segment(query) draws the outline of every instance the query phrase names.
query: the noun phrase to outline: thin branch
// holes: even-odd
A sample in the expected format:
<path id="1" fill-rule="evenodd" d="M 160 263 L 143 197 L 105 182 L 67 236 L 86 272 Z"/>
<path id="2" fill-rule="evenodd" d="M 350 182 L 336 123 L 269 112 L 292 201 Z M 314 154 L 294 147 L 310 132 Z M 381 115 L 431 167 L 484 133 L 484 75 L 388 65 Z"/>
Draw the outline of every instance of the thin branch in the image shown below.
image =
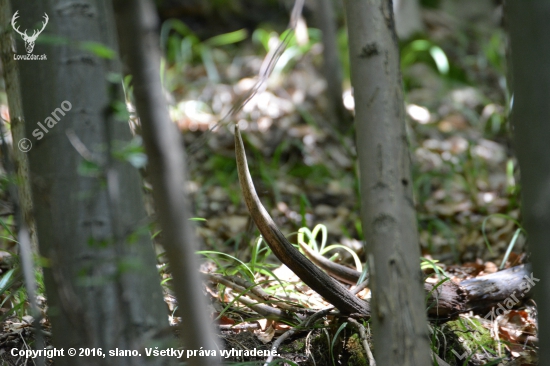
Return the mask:
<path id="1" fill-rule="evenodd" d="M 260 329 L 260 325 L 257 323 L 242 323 L 240 324 L 233 325 L 229 324 L 225 324 L 219 325 L 219 329 L 222 330 L 249 330 Z"/>
<path id="2" fill-rule="evenodd" d="M 285 37 L 273 51 L 268 52 L 261 65 L 257 81 L 251 89 L 242 97 L 236 102 L 226 115 L 193 143 L 187 150 L 190 157 L 201 148 L 209 137 L 211 133 L 221 126 L 226 124 L 233 120 L 237 113 L 241 111 L 248 102 L 257 94 L 261 92 L 265 89 L 266 83 L 279 59 L 287 47 L 290 42 L 303 8 L 305 0 L 295 0 L 291 13 L 290 20 L 286 30 L 288 31 Z"/>
<path id="3" fill-rule="evenodd" d="M 244 304 L 266 318 L 284 320 L 294 320 L 290 314 L 292 312 L 300 311 L 303 309 L 293 309 L 289 311 L 276 308 L 263 304 L 267 300 L 251 292 L 251 288 L 245 288 L 219 275 L 205 273 L 204 276 L 209 280 L 213 282 L 225 285 L 240 293 L 240 295 L 236 297 L 236 300 Z M 303 319 L 303 315 L 295 314 L 296 317 Z M 245 298 L 244 295 L 248 296 L 252 299 Z"/>
<path id="4" fill-rule="evenodd" d="M 65 132 L 71 144 L 80 155 L 86 160 L 90 162 L 95 162 L 96 160 L 93 155 L 93 153 L 89 150 L 72 129 L 67 129 Z"/>
<path id="5" fill-rule="evenodd" d="M 316 320 L 325 316 L 332 310 L 334 309 L 334 306 L 330 306 L 326 308 L 317 312 L 303 321 L 297 326 L 291 329 L 280 336 L 272 345 L 271 350 L 271 354 L 265 362 L 263 366 L 268 366 L 273 360 L 274 356 L 277 352 L 278 349 L 283 342 L 297 332 L 306 328 L 311 324 L 315 322 Z"/>
<path id="6" fill-rule="evenodd" d="M 290 312 L 289 312 L 260 303 L 242 296 L 237 298 L 237 301 L 241 302 L 258 313 L 264 317 L 269 319 L 282 320 L 295 320 Z M 299 319 L 303 319 L 303 315 L 295 314 L 293 315 Z"/>
<path id="7" fill-rule="evenodd" d="M 354 319 L 352 318 L 347 318 L 348 322 L 354 326 L 358 331 L 361 342 L 369 360 L 369 365 L 372 366 L 376 366 L 376 363 L 371 350 L 370 349 L 367 339 L 368 339 L 366 334 L 365 327 Z"/>

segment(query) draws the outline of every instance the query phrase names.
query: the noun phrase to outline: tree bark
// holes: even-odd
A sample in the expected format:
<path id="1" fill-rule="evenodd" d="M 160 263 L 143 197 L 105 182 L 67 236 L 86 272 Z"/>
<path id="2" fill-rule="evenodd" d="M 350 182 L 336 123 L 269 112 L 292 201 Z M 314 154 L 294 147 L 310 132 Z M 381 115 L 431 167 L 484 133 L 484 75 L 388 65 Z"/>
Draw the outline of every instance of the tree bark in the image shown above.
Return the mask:
<path id="1" fill-rule="evenodd" d="M 114 0 L 123 60 L 127 65 L 133 77 L 134 94 L 143 132 L 143 137 L 149 161 L 148 166 L 153 189 L 153 194 L 162 231 L 162 242 L 166 252 L 174 282 L 174 289 L 182 316 L 181 333 L 185 349 L 217 351 L 211 324 L 201 283 L 202 279 L 199 273 L 199 261 L 195 252 L 198 248 L 192 225 L 189 220 L 188 203 L 185 191 L 186 178 L 185 163 L 185 155 L 179 132 L 170 119 L 159 76 L 160 64 L 160 50 L 158 41 L 156 12 L 150 0 Z M 190 358 L 190 365 L 218 365 L 218 360 L 211 357 Z"/>
<path id="2" fill-rule="evenodd" d="M 16 177 L 19 208 L 22 218 L 25 222 L 29 232 L 32 250 L 36 255 L 38 252 L 38 247 L 36 233 L 36 228 L 34 220 L 29 175 L 28 159 L 26 153 L 19 148 L 18 144 L 25 136 L 25 125 L 21 103 L 21 88 L 19 83 L 17 62 L 13 58 L 13 50 L 15 46 L 15 40 L 10 22 L 12 15 L 11 7 L 8 0 L 1 0 L 0 3 L 0 56 L 2 60 L 4 80 L 10 115 L 10 128 L 12 139 L 12 154 L 14 169 Z"/>
<path id="3" fill-rule="evenodd" d="M 396 32 L 400 39 L 406 39 L 410 37 L 415 33 L 423 30 L 423 25 L 420 12 L 420 6 L 418 0 L 393 0 L 393 7 L 395 16 Z"/>
<path id="4" fill-rule="evenodd" d="M 53 328 L 53 341 L 56 348 L 101 348 L 104 353 L 114 349 L 139 351 L 144 357 L 79 357 L 77 361 L 70 357 L 56 358 L 56 365 L 92 364 L 141 365 L 160 365 L 170 361 L 163 358 L 146 358 L 143 348 L 152 344 L 151 336 L 168 325 L 152 244 L 148 234 L 136 234 L 147 220 L 142 200 L 139 173 L 126 162 L 112 160 L 110 147 L 114 142 L 127 143 L 132 137 L 126 121 L 115 120 L 112 106 L 115 100 L 122 100 L 122 89 L 119 83 L 114 84 L 107 81 L 109 73 L 120 73 L 120 63 L 114 59 L 102 58 L 82 47 L 83 42 L 96 42 L 116 50 L 114 21 L 111 2 L 106 0 L 74 1 L 53 0 L 45 2 L 11 2 L 19 10 L 21 29 L 29 28 L 43 20 L 45 12 L 50 19 L 44 31 L 64 41 L 56 44 L 36 43 L 33 54 L 46 55 L 47 61 L 19 61 L 23 111 L 26 125 L 26 137 L 32 140 L 32 148 L 28 153 L 40 254 L 49 261 L 44 273 L 50 320 Z M 83 172 L 82 168 L 85 161 L 96 168 L 91 175 Z M 21 38 L 17 37 L 17 54 L 26 54 Z M 131 233 L 134 240 L 128 240 Z"/>
<path id="5" fill-rule="evenodd" d="M 342 85 L 343 81 L 342 70 L 342 64 L 340 60 L 339 55 L 335 14 L 333 0 L 318 0 L 317 5 L 315 21 L 322 32 L 323 52 L 323 72 L 327 85 L 327 94 L 328 102 L 327 109 L 328 115 L 333 122 L 333 126 L 337 128 L 342 133 L 348 132 L 352 126 L 352 118 L 351 114 L 345 107 L 343 103 L 343 94 Z"/>
<path id="6" fill-rule="evenodd" d="M 371 308 L 376 360 L 383 365 L 430 365 L 427 320 L 425 312 L 419 259 L 420 255 L 414 205 L 412 198 L 412 185 L 408 147 L 405 125 L 404 106 L 397 39 L 395 33 L 391 1 L 375 0 L 346 0 L 346 7 L 352 84 L 354 88 L 356 112 L 356 128 L 361 190 L 362 223 L 366 241 L 367 262 L 370 275 L 372 294 Z"/>
<path id="7" fill-rule="evenodd" d="M 515 145 L 520 168 L 522 209 L 524 226 L 528 234 L 528 245 L 530 249 L 534 275 L 541 280 L 534 288 L 534 298 L 540 310 L 538 314 L 539 344 L 539 360 L 550 360 L 550 313 L 546 310 L 550 309 L 550 267 L 548 263 L 550 256 L 550 247 L 548 243 L 550 236 L 550 155 L 549 147 L 550 135 L 550 104 L 547 99 L 550 92 L 550 44 L 547 39 L 550 32 L 550 3 L 542 0 L 522 1 L 512 0 L 506 2 L 505 12 L 509 29 L 511 48 L 513 91 L 513 100 L 511 115 Z"/>

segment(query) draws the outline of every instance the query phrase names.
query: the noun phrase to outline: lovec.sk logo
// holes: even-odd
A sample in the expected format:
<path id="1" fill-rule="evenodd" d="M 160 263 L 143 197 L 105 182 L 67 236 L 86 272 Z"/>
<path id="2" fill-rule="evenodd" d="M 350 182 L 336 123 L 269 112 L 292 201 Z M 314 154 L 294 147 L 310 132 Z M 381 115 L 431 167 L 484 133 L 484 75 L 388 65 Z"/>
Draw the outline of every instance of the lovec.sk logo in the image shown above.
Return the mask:
<path id="1" fill-rule="evenodd" d="M 45 60 L 47 55 L 32 55 L 36 40 L 45 28 L 48 23 L 49 19 L 48 15 L 44 12 L 44 19 L 42 28 L 39 30 L 34 30 L 32 35 L 28 35 L 26 30 L 23 32 L 21 32 L 18 25 L 17 28 L 15 22 L 18 17 L 18 11 L 16 11 L 12 18 L 11 22 L 12 28 L 19 34 L 20 34 L 25 44 L 25 48 L 27 52 L 27 55 L 14 55 L 14 60 L 39 60 L 37 59 Z"/>

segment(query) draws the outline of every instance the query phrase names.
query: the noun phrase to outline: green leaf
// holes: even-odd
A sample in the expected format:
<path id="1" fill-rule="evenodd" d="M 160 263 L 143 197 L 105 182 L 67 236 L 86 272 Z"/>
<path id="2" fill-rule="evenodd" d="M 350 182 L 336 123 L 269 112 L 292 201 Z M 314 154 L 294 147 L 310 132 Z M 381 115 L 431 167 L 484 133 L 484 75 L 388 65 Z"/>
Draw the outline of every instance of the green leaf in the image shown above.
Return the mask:
<path id="1" fill-rule="evenodd" d="M 232 44 L 242 41 L 247 38 L 248 34 L 247 29 L 241 29 L 236 31 L 223 34 L 213 37 L 203 42 L 205 44 L 211 47 L 216 47 L 225 45 Z"/>
<path id="2" fill-rule="evenodd" d="M 216 67 L 211 49 L 205 46 L 200 46 L 200 52 L 202 60 L 208 76 L 210 80 L 214 83 L 219 82 L 220 78 L 219 74 Z"/>
<path id="3" fill-rule="evenodd" d="M 440 47 L 436 46 L 432 46 L 429 51 L 430 54 L 434 60 L 436 64 L 438 71 L 442 74 L 448 74 L 450 68 L 448 59 L 445 53 Z"/>
<path id="4" fill-rule="evenodd" d="M 99 176 L 101 172 L 101 169 L 99 165 L 94 162 L 86 160 L 82 160 L 77 169 L 78 173 L 84 176 L 95 177 Z"/>
<path id="5" fill-rule="evenodd" d="M 118 159 L 129 163 L 136 168 L 139 169 L 143 167 L 147 164 L 147 155 L 146 155 L 142 144 L 142 140 L 140 136 L 135 136 L 131 141 L 122 147 L 118 148 L 113 152 L 113 156 Z"/>
<path id="6" fill-rule="evenodd" d="M 162 24 L 160 37 L 161 39 L 161 45 L 164 46 L 168 38 L 168 36 L 172 30 L 176 32 L 185 37 L 190 36 L 195 36 L 192 30 L 180 20 L 176 19 L 169 19 Z"/>
<path id="7" fill-rule="evenodd" d="M 222 257 L 227 257 L 236 262 L 239 263 L 239 267 L 241 267 L 246 270 L 244 271 L 249 274 L 250 274 L 250 279 L 253 280 L 254 278 L 254 274 L 250 268 L 243 262 L 235 257 L 228 254 L 222 252 L 212 251 L 198 251 L 195 253 L 205 255 L 213 254 Z"/>
<path id="8" fill-rule="evenodd" d="M 130 114 L 127 109 L 126 106 L 125 102 L 120 100 L 116 100 L 112 101 L 110 106 L 112 110 L 114 113 L 116 119 L 120 121 L 128 121 L 130 118 Z"/>
<path id="9" fill-rule="evenodd" d="M 2 218 L 1 220 L 0 218 L 0 224 L 7 232 L 13 239 L 9 239 L 17 242 L 16 237 L 13 233 L 9 227 Z"/>
<path id="10" fill-rule="evenodd" d="M 121 82 L 122 82 L 122 76 L 120 73 L 116 72 L 109 72 L 106 78 L 110 83 L 117 84 Z"/>
<path id="11" fill-rule="evenodd" d="M 14 276 L 15 271 L 15 267 L 4 274 L 0 279 L 0 295 L 4 293 L 11 285 L 11 281 Z"/>
<path id="12" fill-rule="evenodd" d="M 116 54 L 116 52 L 112 49 L 100 43 L 96 42 L 83 42 L 80 44 L 80 48 L 91 52 L 100 58 L 111 59 L 115 58 Z"/>
<path id="13" fill-rule="evenodd" d="M 255 42 L 259 43 L 263 46 L 266 51 L 269 51 L 269 40 L 271 36 L 271 32 L 267 30 L 260 28 L 258 28 L 253 32 L 252 39 Z"/>

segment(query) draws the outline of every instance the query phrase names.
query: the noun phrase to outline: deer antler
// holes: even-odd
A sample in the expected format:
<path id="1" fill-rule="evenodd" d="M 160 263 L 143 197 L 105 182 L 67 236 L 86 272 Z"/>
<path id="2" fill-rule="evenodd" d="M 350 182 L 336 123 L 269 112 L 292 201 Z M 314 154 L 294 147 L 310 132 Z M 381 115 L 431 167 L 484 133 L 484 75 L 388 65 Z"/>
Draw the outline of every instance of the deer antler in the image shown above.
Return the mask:
<path id="1" fill-rule="evenodd" d="M 48 15 L 45 12 L 44 16 L 45 22 L 44 20 L 42 28 L 38 31 L 39 30 L 34 30 L 32 36 L 28 37 L 29 39 L 30 40 L 35 41 L 38 36 L 45 28 L 48 23 L 49 19 Z M 25 33 L 26 35 L 26 30 Z"/>
<path id="2" fill-rule="evenodd" d="M 25 47 L 28 53 L 32 52 L 37 38 L 40 34 L 45 28 L 48 23 L 49 19 L 48 15 L 44 12 L 44 19 L 42 28 L 39 30 L 35 30 L 31 36 L 27 35 L 27 30 L 24 32 L 19 31 L 19 27 L 15 25 L 15 22 L 18 17 L 18 11 L 16 11 L 12 18 L 11 23 L 12 26 L 17 33 L 21 35 L 25 43 Z"/>
<path id="3" fill-rule="evenodd" d="M 48 15 L 45 13 L 44 12 L 44 16 L 43 16 L 45 20 L 43 23 L 43 25 L 42 29 L 40 29 L 36 35 L 37 36 L 43 31 L 48 23 L 49 19 Z M 34 38 L 34 33 L 33 36 Z"/>
<path id="4" fill-rule="evenodd" d="M 18 11 L 16 11 L 12 18 L 11 23 L 11 24 L 15 31 L 23 37 L 27 37 L 26 32 L 26 30 L 25 33 L 23 33 L 20 31 L 19 30 L 19 26 L 16 28 L 15 22 L 18 17 Z"/>
<path id="5" fill-rule="evenodd" d="M 343 286 L 317 267 L 297 250 L 292 245 L 279 230 L 257 196 L 248 168 L 243 142 L 237 123 L 235 129 L 235 140 L 236 156 L 239 179 L 245 202 L 252 217 L 263 237 L 275 255 L 305 283 L 337 308 L 344 313 L 360 314 L 364 316 L 370 314 L 369 303 L 357 298 Z"/>

